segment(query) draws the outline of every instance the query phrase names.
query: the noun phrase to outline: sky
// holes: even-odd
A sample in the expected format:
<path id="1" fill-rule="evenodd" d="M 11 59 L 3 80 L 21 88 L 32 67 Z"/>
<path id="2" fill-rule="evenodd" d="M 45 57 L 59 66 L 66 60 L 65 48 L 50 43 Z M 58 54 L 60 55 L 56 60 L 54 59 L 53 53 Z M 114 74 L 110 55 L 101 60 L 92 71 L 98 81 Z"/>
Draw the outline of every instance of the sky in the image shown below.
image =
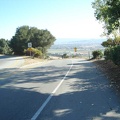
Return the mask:
<path id="1" fill-rule="evenodd" d="M 0 38 L 9 39 L 10 39 L 15 35 L 16 29 L 16 28 L 20 27 L 24 25 L 27 25 L 31 27 L 36 27 L 39 29 L 46 29 L 50 31 L 52 35 L 56 37 L 57 38 L 77 38 L 84 39 L 99 38 L 103 31 L 102 26 L 95 18 L 94 15 L 94 8 L 93 10 L 91 3 L 95 0 L 0 0 Z"/>

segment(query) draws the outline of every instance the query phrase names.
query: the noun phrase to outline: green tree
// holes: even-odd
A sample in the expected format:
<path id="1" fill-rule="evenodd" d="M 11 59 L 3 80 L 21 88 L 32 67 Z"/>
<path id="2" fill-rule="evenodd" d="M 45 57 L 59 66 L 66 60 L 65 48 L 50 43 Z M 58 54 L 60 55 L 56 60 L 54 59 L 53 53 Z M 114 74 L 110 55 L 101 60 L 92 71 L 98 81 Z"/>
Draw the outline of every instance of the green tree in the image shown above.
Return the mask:
<path id="1" fill-rule="evenodd" d="M 120 10 L 119 12 L 120 4 L 120 0 L 95 0 L 92 4 L 92 6 L 95 10 L 95 15 L 96 19 L 104 23 L 104 29 L 106 29 L 108 34 L 112 33 L 113 30 L 114 32 L 114 30 L 119 28 L 120 24 Z"/>
<path id="2" fill-rule="evenodd" d="M 23 55 L 24 53 L 24 49 L 27 49 L 28 45 L 27 47 L 28 42 L 32 42 L 32 47 L 37 49 L 41 50 L 43 54 L 45 54 L 48 48 L 54 43 L 55 39 L 55 37 L 47 30 L 41 30 L 35 27 L 23 26 L 18 28 L 17 29 L 15 35 L 11 40 L 11 46 L 15 54 Z"/>
<path id="3" fill-rule="evenodd" d="M 104 41 L 101 45 L 104 47 L 110 47 L 118 45 L 120 45 L 120 37 L 117 37 L 113 39 L 111 38 L 110 38 L 106 41 Z"/>
<path id="4" fill-rule="evenodd" d="M 28 37 L 29 26 L 21 26 L 23 27 L 18 27 L 16 30 L 16 32 L 12 39 L 11 40 L 11 44 L 10 45 L 13 50 L 14 54 L 21 55 L 25 54 L 24 53 L 24 49 L 27 49 L 27 44 L 29 40 Z"/>
<path id="5" fill-rule="evenodd" d="M 109 40 L 103 42 L 101 45 L 104 47 L 109 47 L 114 46 L 114 40 L 111 38 L 107 39 Z"/>
<path id="6" fill-rule="evenodd" d="M 10 54 L 11 52 L 11 50 L 9 46 L 9 41 L 1 38 L 0 41 L 0 54 Z"/>
<path id="7" fill-rule="evenodd" d="M 33 35 L 30 37 L 30 42 L 32 42 L 33 47 L 38 49 L 42 51 L 43 54 L 45 54 L 47 49 L 54 43 L 55 39 L 55 37 L 47 30 L 40 30 L 36 28 L 31 27 L 33 28 L 30 29 L 30 33 Z"/>

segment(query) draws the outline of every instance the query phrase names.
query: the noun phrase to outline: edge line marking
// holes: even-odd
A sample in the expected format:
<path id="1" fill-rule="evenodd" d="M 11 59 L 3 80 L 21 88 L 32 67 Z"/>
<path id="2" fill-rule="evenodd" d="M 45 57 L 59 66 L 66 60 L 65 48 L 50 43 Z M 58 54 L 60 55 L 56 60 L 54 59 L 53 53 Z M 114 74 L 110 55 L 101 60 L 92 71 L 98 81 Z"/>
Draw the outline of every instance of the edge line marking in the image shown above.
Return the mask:
<path id="1" fill-rule="evenodd" d="M 64 77 L 61 81 L 53 91 L 45 101 L 42 105 L 37 111 L 31 119 L 32 120 L 36 120 L 39 115 L 40 115 L 42 111 L 51 99 L 56 92 L 59 88 L 63 82 L 66 78 L 73 66 L 73 62 L 72 60 L 72 64 Z"/>

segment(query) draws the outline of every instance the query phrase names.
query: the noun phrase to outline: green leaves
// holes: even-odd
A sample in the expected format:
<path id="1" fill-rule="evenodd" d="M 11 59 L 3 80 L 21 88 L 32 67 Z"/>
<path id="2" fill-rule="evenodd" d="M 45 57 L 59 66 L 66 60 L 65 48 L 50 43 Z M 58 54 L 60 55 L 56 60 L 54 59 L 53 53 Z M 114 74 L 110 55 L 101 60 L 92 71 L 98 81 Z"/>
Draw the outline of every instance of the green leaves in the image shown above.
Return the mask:
<path id="1" fill-rule="evenodd" d="M 115 47 L 110 47 L 105 49 L 104 53 L 105 57 L 106 60 L 110 60 L 113 61 L 114 64 L 120 66 L 120 46 L 113 46 Z"/>
<path id="2" fill-rule="evenodd" d="M 11 53 L 11 50 L 9 46 L 9 41 L 8 41 L 4 39 L 0 39 L 0 54 L 7 54 Z"/>
<path id="3" fill-rule="evenodd" d="M 104 47 L 110 47 L 120 45 L 120 37 L 115 37 L 114 39 L 110 38 L 106 41 L 104 41 L 101 45 Z"/>
<path id="4" fill-rule="evenodd" d="M 93 58 L 94 59 L 99 59 L 103 57 L 103 54 L 101 50 L 97 50 L 92 52 Z"/>
<path id="5" fill-rule="evenodd" d="M 96 19 L 102 22 L 104 22 L 104 25 L 107 30 L 108 35 L 109 34 L 112 33 L 113 30 L 118 29 L 120 25 L 120 20 L 119 22 L 120 18 L 120 0 L 95 0 L 92 4 L 92 6 L 95 10 L 95 15 Z"/>
<path id="6" fill-rule="evenodd" d="M 32 47 L 36 48 L 40 48 L 43 53 L 45 53 L 47 49 L 48 48 L 54 43 L 55 39 L 55 37 L 47 30 L 41 30 L 35 27 L 23 26 L 19 27 L 16 30 L 15 36 L 13 36 L 13 38 L 11 40 L 11 46 L 15 54 L 19 55 L 23 55 L 24 53 L 24 49 L 27 49 L 28 45 L 27 46 L 28 42 L 32 42 Z"/>

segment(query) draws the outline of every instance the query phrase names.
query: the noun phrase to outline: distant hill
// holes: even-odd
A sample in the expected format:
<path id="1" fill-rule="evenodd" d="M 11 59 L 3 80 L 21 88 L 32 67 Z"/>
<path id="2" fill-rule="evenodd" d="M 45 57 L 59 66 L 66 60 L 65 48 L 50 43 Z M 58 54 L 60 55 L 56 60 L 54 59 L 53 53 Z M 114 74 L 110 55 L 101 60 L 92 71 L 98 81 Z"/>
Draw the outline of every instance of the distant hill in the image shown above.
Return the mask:
<path id="1" fill-rule="evenodd" d="M 104 41 L 106 40 L 104 39 L 85 39 L 71 38 L 60 38 L 56 40 L 54 44 L 54 45 L 63 44 L 74 44 L 78 43 L 85 44 L 90 44 L 95 43 L 93 44 L 97 43 L 95 44 L 100 44 Z"/>
<path id="2" fill-rule="evenodd" d="M 55 45 L 52 45 L 51 49 L 56 49 L 68 47 L 68 48 L 72 48 L 76 47 L 81 48 L 82 47 L 87 48 L 91 47 L 90 48 L 92 47 L 95 48 L 99 47 L 97 48 L 103 48 L 101 45 L 102 42 L 106 40 L 104 39 L 84 39 L 86 40 L 80 39 L 57 39 L 54 44 Z"/>

